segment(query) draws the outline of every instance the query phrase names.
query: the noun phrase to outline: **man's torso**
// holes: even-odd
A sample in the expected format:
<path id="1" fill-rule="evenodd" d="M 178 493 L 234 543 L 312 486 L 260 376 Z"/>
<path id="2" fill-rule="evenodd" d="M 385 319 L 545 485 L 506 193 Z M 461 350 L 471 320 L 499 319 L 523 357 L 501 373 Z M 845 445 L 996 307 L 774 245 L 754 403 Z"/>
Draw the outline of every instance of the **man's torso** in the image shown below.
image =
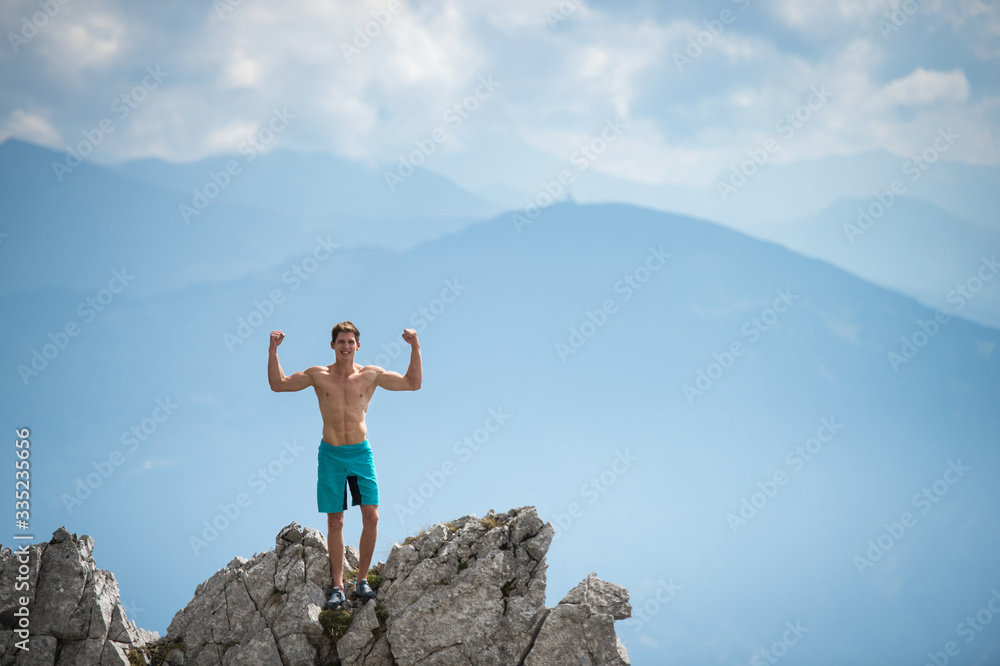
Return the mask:
<path id="1" fill-rule="evenodd" d="M 354 372 L 346 378 L 331 372 L 330 367 L 318 366 L 309 369 L 318 400 L 323 422 L 323 441 L 335 446 L 360 443 L 368 437 L 365 417 L 370 400 L 376 387 L 377 370 L 372 366 L 362 366 L 354 363 Z"/>

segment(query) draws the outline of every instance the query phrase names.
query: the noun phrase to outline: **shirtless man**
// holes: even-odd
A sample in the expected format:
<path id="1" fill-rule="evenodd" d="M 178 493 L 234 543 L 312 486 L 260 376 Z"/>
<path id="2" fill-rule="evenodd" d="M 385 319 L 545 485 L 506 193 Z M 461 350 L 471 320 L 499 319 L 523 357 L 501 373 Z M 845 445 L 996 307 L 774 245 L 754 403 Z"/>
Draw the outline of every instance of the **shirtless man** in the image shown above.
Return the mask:
<path id="1" fill-rule="evenodd" d="M 280 330 L 271 332 L 268 366 L 268 379 L 272 391 L 298 391 L 312 386 L 316 392 L 323 421 L 322 437 L 318 452 L 317 502 L 319 511 L 328 515 L 328 549 L 334 588 L 326 607 L 334 611 L 344 604 L 343 568 L 344 554 L 343 527 L 349 489 L 353 505 L 360 505 L 363 527 L 360 539 L 356 592 L 359 597 L 374 598 L 375 594 L 366 581 L 377 537 L 378 507 L 378 488 L 373 456 L 368 442 L 365 417 L 370 400 L 377 386 L 393 391 L 416 390 L 420 388 L 422 377 L 420 350 L 415 329 L 405 329 L 401 336 L 411 347 L 409 367 L 404 375 L 373 365 L 361 366 L 354 362 L 355 353 L 360 347 L 360 333 L 350 320 L 333 326 L 331 347 L 336 353 L 336 362 L 328 366 L 314 366 L 288 376 L 282 372 L 276 351 L 285 336 Z"/>

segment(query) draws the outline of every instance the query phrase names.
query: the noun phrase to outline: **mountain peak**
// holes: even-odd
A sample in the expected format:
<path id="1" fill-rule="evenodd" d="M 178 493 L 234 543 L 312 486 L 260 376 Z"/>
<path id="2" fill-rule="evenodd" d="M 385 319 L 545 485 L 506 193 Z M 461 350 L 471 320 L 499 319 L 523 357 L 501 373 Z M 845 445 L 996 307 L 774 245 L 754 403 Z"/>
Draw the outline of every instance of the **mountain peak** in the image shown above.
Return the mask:
<path id="1" fill-rule="evenodd" d="M 481 520 L 472 514 L 438 525 L 394 545 L 385 563 L 377 563 L 368 577 L 378 596 L 367 602 L 352 594 L 358 562 L 355 548 L 346 548 L 344 567 L 349 602 L 342 611 L 322 610 L 333 588 L 326 540 L 320 531 L 292 522 L 277 533 L 274 549 L 246 558 L 238 556 L 197 587 L 190 602 L 175 615 L 164 638 L 127 621 L 114 575 L 95 566 L 91 536 L 78 537 L 61 526 L 49 542 L 27 547 L 32 591 L 30 653 L 17 650 L 15 576 L 6 574 L 0 592 L 0 618 L 6 638 L 1 654 L 15 656 L 12 665 L 31 654 L 32 663 L 62 663 L 72 651 L 69 663 L 132 664 L 332 664 L 522 664 L 529 666 L 564 663 L 570 653 L 593 664 L 628 665 L 627 653 L 614 631 L 614 621 L 631 617 L 628 590 L 590 574 L 554 608 L 545 608 L 545 556 L 554 534 L 553 524 L 541 522 L 534 507 L 521 507 L 499 514 L 491 510 Z M 19 556 L 7 548 L 0 554 L 4 573 L 12 573 L 19 565 Z"/>

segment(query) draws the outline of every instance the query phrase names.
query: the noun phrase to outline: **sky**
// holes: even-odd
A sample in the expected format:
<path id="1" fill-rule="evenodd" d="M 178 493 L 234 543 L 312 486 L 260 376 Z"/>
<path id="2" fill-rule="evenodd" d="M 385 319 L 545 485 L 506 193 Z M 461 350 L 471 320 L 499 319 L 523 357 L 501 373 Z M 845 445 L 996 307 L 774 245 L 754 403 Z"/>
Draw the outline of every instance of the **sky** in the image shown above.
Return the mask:
<path id="1" fill-rule="evenodd" d="M 408 454 L 405 481 L 390 494 L 396 507 L 452 454 L 451 446 L 508 401 L 527 416 L 494 440 L 524 455 L 510 459 L 488 449 L 419 513 L 403 518 L 388 511 L 377 556 L 425 522 L 537 500 L 543 520 L 565 519 L 580 479 L 615 468 L 607 443 L 625 419 L 643 462 L 578 524 L 606 536 L 588 554 L 588 530 L 574 530 L 550 552 L 550 605 L 594 567 L 607 579 L 630 584 L 637 609 L 657 607 L 656 618 L 621 626 L 638 664 L 665 654 L 694 663 L 745 663 L 779 638 L 797 602 L 817 615 L 815 637 L 786 662 L 815 663 L 843 629 L 869 632 L 852 650 L 875 646 L 885 656 L 926 629 L 934 646 L 950 638 L 961 608 L 986 602 L 995 570 L 981 557 L 998 533 L 992 518 L 995 420 L 979 402 L 997 393 L 993 366 L 1000 305 L 995 282 L 970 301 L 992 315 L 948 326 L 909 376 L 889 370 L 849 392 L 835 382 L 865 365 L 887 330 L 913 335 L 928 312 L 898 294 L 942 305 L 956 280 L 971 281 L 1000 244 L 987 186 L 999 173 L 1000 4 L 967 0 L 775 2 L 333 2 L 236 0 L 162 3 L 38 0 L 0 4 L 0 140 L 17 139 L 139 178 L 132 193 L 114 181 L 106 219 L 56 219 L 35 229 L 18 228 L 21 211 L 65 211 L 18 201 L 0 217 L 0 261 L 23 267 L 30 246 L 46 279 L 32 280 L 28 269 L 1 296 L 20 315 L 0 328 L 13 351 L 5 365 L 18 414 L 5 412 L 4 424 L 29 421 L 38 440 L 58 442 L 40 458 L 57 467 L 40 487 L 41 524 L 96 535 L 98 565 L 119 572 L 129 616 L 160 632 L 194 587 L 232 557 L 262 550 L 299 509 L 319 529 L 310 485 L 289 474 L 267 484 L 266 502 L 200 555 L 188 548 L 192 525 L 247 486 L 257 464 L 275 463 L 288 437 L 311 444 L 317 417 L 312 396 L 298 394 L 279 404 L 262 383 L 262 342 L 271 323 L 292 332 L 282 351 L 286 373 L 315 363 L 332 320 L 314 304 L 366 318 L 363 362 L 377 362 L 418 310 L 434 303 L 449 279 L 483 279 L 428 329 L 426 362 L 453 403 L 434 403 L 433 393 L 380 396 L 372 431 L 385 441 L 406 441 L 408 419 L 442 418 L 440 431 L 420 435 L 434 455 Z M 587 202 L 600 185 L 618 201 L 643 205 L 659 192 L 658 209 L 704 216 L 750 234 L 794 202 L 793 220 L 823 211 L 835 197 L 866 198 L 951 129 L 960 134 L 921 183 L 947 192 L 927 199 L 942 209 L 926 236 L 905 231 L 906 244 L 868 232 L 854 274 L 895 290 L 890 297 L 834 270 L 705 228 L 696 233 L 669 217 L 656 241 L 671 243 L 686 273 L 663 273 L 586 351 L 607 375 L 589 373 L 587 362 L 563 364 L 548 343 L 582 321 L 653 242 L 644 212 L 588 209 L 588 239 L 560 231 L 578 220 L 571 204 L 520 230 L 508 217 L 543 192 L 565 164 L 580 169 L 573 195 Z M 189 188 L 168 189 L 173 173 L 136 159 L 181 164 L 274 152 L 272 168 L 315 152 L 382 174 L 386 199 L 410 167 L 421 167 L 506 210 L 499 219 L 376 220 L 351 226 L 344 258 L 320 263 L 315 280 L 290 290 L 281 275 L 304 262 L 329 229 L 309 217 L 319 197 L 292 211 L 255 208 L 250 175 L 194 225 L 184 226 L 175 209 Z M 816 604 L 809 557 L 840 567 L 920 489 L 960 455 L 978 457 L 974 473 L 873 576 L 837 569 L 819 590 L 849 597 Z M 800 487 L 808 502 L 791 493 L 738 541 L 718 519 L 772 475 L 787 449 L 814 433 L 830 404 L 862 424 Z M 813 288 L 784 331 L 762 339 L 770 356 L 748 357 L 743 385 L 735 372 L 695 409 L 675 390 L 708 360 L 788 284 L 805 275 Z M 520 356 L 504 345 L 502 312 L 520 313 L 506 288 L 526 289 L 546 342 L 531 350 L 562 386 L 597 396 L 613 386 L 615 413 L 595 429 L 586 422 L 603 404 L 551 400 L 552 416 L 534 411 L 553 389 L 518 393 Z M 138 277 L 31 388 L 13 370 L 84 301 L 134 266 Z M 75 515 L 58 499 L 132 427 L 154 427 L 150 445 Z M 481 482 L 518 476 L 537 441 L 590 440 L 582 455 L 548 452 L 571 472 L 546 484 Z M 688 191 L 716 192 L 736 166 L 765 153 L 767 169 L 724 211 L 683 198 Z M 613 538 L 624 509 L 654 506 L 656 548 L 645 549 L 641 529 L 622 537 L 645 568 L 620 571 Z M 219 340 L 278 286 L 290 303 L 234 351 Z M 81 170 L 68 177 L 65 200 L 99 216 L 102 194 Z M 669 400 L 630 388 L 661 385 L 641 366 L 644 350 L 672 371 Z M 501 378 L 459 383 L 489 341 L 504 350 L 489 362 Z M 669 330 L 660 306 L 695 314 L 690 331 Z M 911 621 L 928 575 L 936 606 L 919 625 Z M 134 192 L 162 208 L 125 223 Z M 144 544 L 165 535 L 151 552 L 119 546 L 139 524 Z M 774 260 L 741 274 L 718 257 Z M 751 589 L 775 588 L 767 614 L 757 612 Z M 822 235 L 801 246 L 820 258 L 835 244 Z M 204 439 L 215 445 L 202 469 L 188 469 Z M 499 246 L 525 259 L 507 279 Z M 893 210 L 902 221 L 928 214 L 912 201 Z M 764 187 L 768 180 L 803 190 L 783 199 Z M 151 420 L 170 398 L 182 406 L 162 424 Z M 603 212 L 644 221 L 624 233 Z M 995 631 L 973 645 L 979 655 L 995 654 Z M 836 505 L 823 493 L 865 482 Z M 667 607 L 670 596 L 673 572 L 688 591 Z M 148 569 L 174 566 L 171 577 L 149 582 Z M 43 163 L 36 182 L 64 182 Z M 799 395 L 787 388 L 805 380 L 822 387 Z M 227 242 L 241 218 L 253 232 Z M 186 253 L 176 276 L 170 272 L 171 253 Z M 622 376 L 599 353 L 627 362 Z M 203 185 L 208 165 L 185 171 Z M 834 299 L 823 291 L 824 279 L 844 290 Z M 825 549 L 814 553 L 789 523 Z M 404 357 L 393 353 L 391 369 L 405 371 Z M 691 540 L 675 544 L 670 524 Z M 312 469 L 296 452 L 296 472 Z M 354 285 L 365 300 L 335 288 Z"/>
<path id="2" fill-rule="evenodd" d="M 920 150 L 939 128 L 960 124 L 969 136 L 946 155 L 950 162 L 997 166 L 998 73 L 995 60 L 1000 53 L 1000 7 L 990 2 L 929 0 L 893 10 L 894 4 L 875 0 L 686 2 L 392 2 L 316 2 L 296 0 L 276 5 L 248 0 L 159 4 L 102 1 L 56 3 L 50 19 L 32 2 L 5 2 L 0 12 L 8 43 L 0 56 L 0 139 L 13 136 L 58 149 L 75 145 L 107 117 L 114 125 L 89 157 L 100 163 L 147 156 L 182 162 L 236 150 L 270 121 L 275 109 L 285 109 L 295 118 L 270 146 L 327 152 L 375 164 L 395 161 L 439 128 L 446 134 L 425 164 L 474 189 L 517 182 L 517 160 L 512 154 L 483 171 L 481 154 L 511 143 L 567 160 L 610 120 L 619 119 L 629 127 L 592 166 L 603 173 L 638 183 L 706 186 L 820 90 L 830 93 L 800 133 L 773 157 L 776 164 L 884 150 L 903 157 Z"/>

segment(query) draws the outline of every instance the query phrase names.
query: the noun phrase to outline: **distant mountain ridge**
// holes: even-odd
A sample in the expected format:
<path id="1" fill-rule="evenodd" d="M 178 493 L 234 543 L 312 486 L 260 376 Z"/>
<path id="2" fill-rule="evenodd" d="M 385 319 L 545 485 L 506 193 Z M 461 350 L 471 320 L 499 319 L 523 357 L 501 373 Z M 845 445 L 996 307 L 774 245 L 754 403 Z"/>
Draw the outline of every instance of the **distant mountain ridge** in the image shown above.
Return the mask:
<path id="1" fill-rule="evenodd" d="M 25 249 L 0 266 L 0 291 L 14 288 L 14 275 L 29 269 L 28 257 L 58 233 L 74 248 L 90 238 L 105 238 L 91 264 L 110 266 L 121 261 L 110 250 L 118 239 L 153 237 L 157 251 L 136 261 L 166 277 L 171 271 L 161 260 L 164 254 L 188 253 L 200 265 L 189 273 L 171 276 L 177 285 L 200 279 L 244 274 L 262 263 L 276 264 L 308 249 L 299 238 L 317 229 L 334 229 L 341 246 L 376 245 L 397 249 L 481 223 L 502 210 L 497 204 L 470 193 L 430 170 L 420 168 L 391 191 L 384 179 L 389 167 L 369 166 L 323 154 L 285 151 L 219 156 L 181 165 L 145 158 L 105 168 L 84 162 L 58 177 L 51 166 L 66 156 L 13 138 L 0 145 L 0 192 L 10 213 L 7 244 Z M 631 201 L 657 209 L 711 220 L 823 260 L 935 307 L 946 307 L 945 296 L 957 282 L 968 279 L 980 257 L 1000 249 L 1000 169 L 937 162 L 914 175 L 903 170 L 904 160 L 880 151 L 860 155 L 778 166 L 766 165 L 724 203 L 713 190 L 650 186 L 618 180 L 590 169 L 580 173 L 564 195 L 580 202 Z M 102 269 L 79 265 L 60 248 L 57 265 L 43 275 L 38 284 L 100 283 Z M 1000 328 L 1000 289 L 987 290 L 961 315 L 980 323 Z M 256 237 L 271 237 L 271 242 L 248 247 L 260 260 L 236 263 L 206 253 L 204 248 L 228 242 L 239 246 Z M 891 203 L 857 242 L 848 243 L 842 228 L 857 223 L 857 209 L 880 208 L 879 197 Z M 511 205 L 510 214 L 520 214 L 533 199 L 499 183 L 486 189 Z M 900 182 L 904 195 L 890 194 L 893 181 Z M 801 216 L 826 201 L 819 213 Z"/>
<path id="2" fill-rule="evenodd" d="M 5 203 L 5 241 L 10 251 L 0 264 L 0 294 L 16 289 L 87 284 L 97 288 L 106 280 L 105 273 L 124 264 L 143 267 L 145 275 L 158 274 L 158 284 L 180 286 L 202 280 L 232 277 L 284 262 L 310 250 L 318 229 L 335 230 L 336 241 L 344 247 L 376 244 L 401 248 L 477 223 L 497 208 L 462 190 L 438 176 L 420 169 L 390 197 L 381 171 L 318 154 L 275 153 L 258 155 L 252 163 L 238 163 L 239 173 L 227 173 L 227 164 L 244 158 L 220 157 L 177 166 L 156 160 L 142 160 L 108 168 L 84 162 L 59 179 L 51 167 L 66 155 L 10 138 L 0 145 L 0 197 Z M 236 260 L 212 248 L 228 247 L 247 259 Z M 154 280 L 137 280 L 133 293 L 151 288 Z M 187 265 L 179 271 L 169 256 L 186 256 Z M 36 278 L 26 283 L 16 277 L 32 271 Z M 77 255 L 75 249 L 89 246 L 88 257 Z M 37 271 L 39 257 L 44 257 L 46 271 Z"/>

